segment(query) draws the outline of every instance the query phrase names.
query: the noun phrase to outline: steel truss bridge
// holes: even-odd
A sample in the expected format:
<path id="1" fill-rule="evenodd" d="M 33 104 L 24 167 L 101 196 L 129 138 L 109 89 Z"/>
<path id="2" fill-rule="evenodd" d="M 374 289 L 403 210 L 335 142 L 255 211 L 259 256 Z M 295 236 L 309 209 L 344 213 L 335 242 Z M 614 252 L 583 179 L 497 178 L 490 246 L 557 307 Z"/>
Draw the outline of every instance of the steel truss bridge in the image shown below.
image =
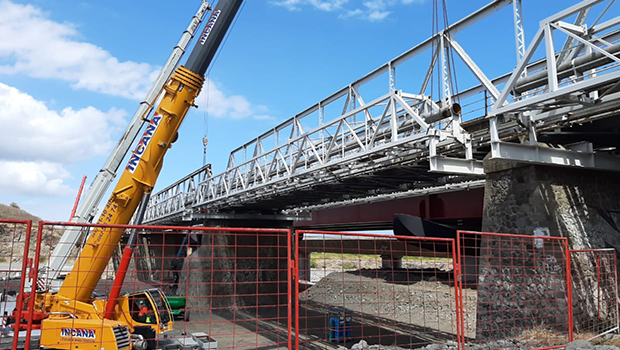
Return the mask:
<path id="1" fill-rule="evenodd" d="M 529 45 L 525 46 L 521 0 L 496 0 L 300 113 L 231 152 L 226 171 L 214 175 L 209 165 L 197 170 L 152 196 L 144 220 L 149 224 L 221 218 L 249 218 L 298 219 L 315 209 L 349 205 L 361 202 L 484 186 L 483 159 L 489 158 L 531 163 L 619 171 L 620 167 L 618 152 L 620 145 L 620 16 L 613 16 L 620 12 L 612 0 L 585 0 L 543 20 Z M 465 29 L 481 21 L 508 22 L 494 17 L 508 14 L 509 41 L 515 43 L 517 63 L 512 72 L 491 79 L 484 71 L 493 70 L 477 63 L 457 40 Z M 458 66 L 460 84 L 464 84 L 461 72 L 468 74 L 471 86 L 456 93 L 454 70 Z M 494 50 L 487 42 L 485 55 L 492 55 Z M 433 98 L 433 90 L 438 90 L 440 96 Z"/>

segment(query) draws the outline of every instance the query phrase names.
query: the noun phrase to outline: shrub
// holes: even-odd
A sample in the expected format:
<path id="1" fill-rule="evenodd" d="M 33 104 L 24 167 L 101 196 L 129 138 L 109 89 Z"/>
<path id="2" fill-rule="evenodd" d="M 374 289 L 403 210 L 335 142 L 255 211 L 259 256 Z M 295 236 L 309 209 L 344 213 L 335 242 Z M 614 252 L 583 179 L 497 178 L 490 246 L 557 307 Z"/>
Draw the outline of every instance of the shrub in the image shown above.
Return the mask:
<path id="1" fill-rule="evenodd" d="M 356 265 L 352 262 L 346 261 L 342 263 L 342 269 L 347 270 L 356 269 Z"/>

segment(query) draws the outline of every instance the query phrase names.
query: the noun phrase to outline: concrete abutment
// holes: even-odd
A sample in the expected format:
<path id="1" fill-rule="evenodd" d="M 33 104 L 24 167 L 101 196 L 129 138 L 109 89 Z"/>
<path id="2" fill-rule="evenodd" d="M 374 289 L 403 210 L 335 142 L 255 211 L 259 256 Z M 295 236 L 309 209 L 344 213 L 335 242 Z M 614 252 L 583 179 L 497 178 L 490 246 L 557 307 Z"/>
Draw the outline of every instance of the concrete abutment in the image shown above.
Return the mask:
<path id="1" fill-rule="evenodd" d="M 546 236 L 567 238 L 569 249 L 620 248 L 620 174 L 611 172 L 537 165 L 525 165 L 502 161 L 487 160 L 485 164 L 486 179 L 482 231 L 513 234 Z M 505 240 L 493 236 L 481 238 L 479 252 L 477 338 L 517 337 L 525 329 L 544 328 L 550 331 L 567 331 L 568 323 L 566 318 L 568 305 L 566 252 L 550 239 L 537 239 Z M 589 308 L 586 296 L 591 294 L 586 283 L 582 283 L 573 276 L 573 295 L 582 297 L 573 299 L 573 308 Z"/>
<path id="2" fill-rule="evenodd" d="M 537 165 L 521 165 L 499 161 L 489 161 L 485 166 L 487 177 L 485 189 L 482 230 L 488 232 L 497 232 L 519 234 L 533 234 L 537 228 L 548 228 L 551 236 L 568 238 L 571 249 L 583 249 L 612 247 L 620 251 L 620 173 Z"/>
<path id="3" fill-rule="evenodd" d="M 219 220 L 205 223 L 206 227 L 222 227 L 222 231 L 201 232 L 201 244 L 185 261 L 179 284 L 181 286 L 186 286 L 186 290 L 179 290 L 179 294 L 187 297 L 187 308 L 191 310 L 203 310 L 207 312 L 221 310 L 239 311 L 249 314 L 257 314 L 263 308 L 287 305 L 288 271 L 287 233 L 283 232 L 267 233 L 249 230 L 244 232 L 231 232 L 223 227 L 282 228 L 286 229 L 292 226 L 287 222 L 261 222 L 225 221 Z"/>

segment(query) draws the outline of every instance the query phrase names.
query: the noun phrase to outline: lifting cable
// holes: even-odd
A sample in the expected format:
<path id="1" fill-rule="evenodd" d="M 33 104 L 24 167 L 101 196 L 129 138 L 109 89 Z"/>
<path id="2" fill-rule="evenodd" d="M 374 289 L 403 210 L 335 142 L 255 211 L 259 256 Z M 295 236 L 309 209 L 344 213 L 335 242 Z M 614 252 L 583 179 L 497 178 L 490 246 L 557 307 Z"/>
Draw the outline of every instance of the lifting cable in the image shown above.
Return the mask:
<path id="1" fill-rule="evenodd" d="M 209 76 L 212 68 L 218 60 L 222 47 L 224 47 L 227 41 L 230 34 L 233 30 L 240 15 L 236 15 L 220 46 L 220 48 L 216 53 L 205 75 L 206 88 L 205 101 L 206 108 L 203 117 L 203 136 L 202 140 L 203 148 L 203 167 L 206 166 L 207 152 L 207 146 L 209 141 L 208 136 L 209 112 L 209 100 L 210 94 L 209 94 L 211 82 Z M 244 1 L 239 9 L 238 14 L 242 12 L 245 6 L 246 2 Z"/>
<path id="2" fill-rule="evenodd" d="M 206 166 L 207 151 L 208 139 L 208 135 L 209 113 L 210 81 L 207 77 L 206 81 L 205 104 L 203 119 L 203 136 L 202 140 L 203 146 L 203 162 L 202 167 Z"/>
<path id="3" fill-rule="evenodd" d="M 438 0 L 433 0 L 432 29 L 432 37 L 436 37 L 437 43 L 431 46 L 431 61 L 436 54 L 438 59 L 430 64 L 437 65 L 435 73 L 437 74 L 437 89 L 438 99 L 442 99 L 442 90 L 443 86 L 442 81 L 441 56 L 440 52 L 436 52 L 436 50 L 444 50 L 445 58 L 447 81 L 450 90 L 449 93 L 451 97 L 455 96 L 458 89 L 458 84 L 456 76 L 456 71 L 454 57 L 454 53 L 452 48 L 448 43 L 444 47 L 440 47 L 441 43 L 439 24 L 439 7 Z M 443 35 L 450 40 L 449 24 L 446 1 L 442 0 L 443 24 Z M 434 83 L 433 73 L 430 77 L 430 94 L 433 95 Z M 451 101 L 454 103 L 458 103 L 458 101 Z"/>
<path id="4" fill-rule="evenodd" d="M 451 45 L 450 46 L 446 53 L 448 57 L 448 72 L 450 79 L 450 86 L 451 90 L 450 93 L 453 98 L 458 92 L 458 85 L 456 71 L 456 67 L 454 59 L 455 54 L 453 49 Z M 443 4 L 444 25 L 445 35 L 451 40 L 449 29 L 449 23 L 447 11 L 446 0 L 442 0 Z M 458 99 L 452 103 L 459 103 Z"/>

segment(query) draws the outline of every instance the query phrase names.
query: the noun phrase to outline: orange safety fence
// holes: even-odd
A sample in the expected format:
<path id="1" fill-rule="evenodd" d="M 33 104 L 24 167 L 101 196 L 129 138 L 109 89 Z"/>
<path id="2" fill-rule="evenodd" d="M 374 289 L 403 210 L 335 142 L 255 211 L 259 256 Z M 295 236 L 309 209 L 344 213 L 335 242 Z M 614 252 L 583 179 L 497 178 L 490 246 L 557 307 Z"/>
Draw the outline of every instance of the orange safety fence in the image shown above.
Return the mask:
<path id="1" fill-rule="evenodd" d="M 469 344 L 484 344 L 491 348 L 500 348 L 511 347 L 533 349 L 540 349 L 562 347 L 572 340 L 572 300 L 569 256 L 567 238 L 458 231 L 457 236 L 460 268 L 462 272 L 462 282 L 459 287 L 462 310 L 476 310 L 476 312 L 466 312 L 460 341 L 462 349 Z"/>
<path id="2" fill-rule="evenodd" d="M 28 326 L 28 314 L 32 307 L 34 291 L 31 287 L 35 281 L 32 277 L 36 269 L 33 265 L 33 261 L 38 258 L 39 244 L 40 240 L 33 230 L 32 221 L 20 220 L 12 220 L 0 219 L 0 312 L 2 322 L 0 330 L 0 349 L 6 349 L 29 348 L 32 328 Z"/>
<path id="3" fill-rule="evenodd" d="M 298 287 L 296 296 L 295 349 L 329 349 L 339 345 L 350 348 L 356 344 L 380 344 L 412 349 L 432 343 L 456 342 L 458 338 L 459 322 L 456 293 L 456 274 L 454 254 L 454 240 L 435 238 L 425 238 L 313 231 L 296 231 L 296 279 Z"/>
<path id="4" fill-rule="evenodd" d="M 150 292 L 159 310 L 166 308 L 163 301 L 157 299 L 155 290 L 161 290 L 171 308 L 172 328 L 159 336 L 157 342 L 149 345 L 162 347 L 161 343 L 179 342 L 190 347 L 199 340 L 204 348 L 224 349 L 290 348 L 291 293 L 289 255 L 290 231 L 282 229 L 215 228 L 195 227 L 137 226 L 114 226 L 43 223 L 44 232 L 65 232 L 72 229 L 74 234 L 86 237 L 96 229 L 121 229 L 126 231 L 120 243 L 114 245 L 116 250 L 104 270 L 93 291 L 93 297 L 104 299 L 108 297 L 120 262 L 121 252 L 131 230 L 137 230 L 139 236 L 127 274 L 121 289 L 121 295 L 128 295 L 128 303 L 133 321 L 149 324 L 156 318 L 140 311 L 141 306 L 132 306 L 133 302 L 141 300 L 144 291 Z M 82 243 L 78 243 L 72 250 L 64 269 L 65 273 L 74 268 L 72 273 L 89 274 L 88 266 L 73 268 Z M 43 234 L 51 239 L 50 246 L 58 244 L 59 234 Z M 43 260 L 48 261 L 53 257 L 48 255 Z M 160 311 L 158 320 L 164 319 Z"/>
<path id="5" fill-rule="evenodd" d="M 618 294 L 617 267 L 617 258 L 615 249 L 588 249 L 586 250 L 570 250 L 573 287 L 573 316 L 575 337 L 579 339 L 591 339 L 619 330 Z"/>
<path id="6" fill-rule="evenodd" d="M 119 226 L 41 222 L 34 226 L 28 221 L 0 220 L 0 315 L 2 319 L 0 350 L 38 346 L 44 291 L 56 291 L 64 283 L 64 292 L 69 295 L 83 287 L 46 279 L 54 248 L 59 247 L 62 234 L 71 234 L 81 238 L 67 249 L 70 253 L 60 271 L 63 278 L 69 272 L 83 277 L 93 272 L 91 265 L 77 266 L 76 259 L 89 235 L 121 229 L 123 235 L 120 243 L 100 242 L 101 247 L 111 248 L 112 259 L 101 259 L 102 270 L 95 271 L 96 280 L 85 279 L 92 287 L 89 303 L 101 307 L 110 294 L 127 236 L 134 231 L 140 235 L 121 290 L 129 319 L 141 324 L 163 321 L 172 328 L 153 338 L 143 337 L 154 346 L 175 343 L 188 347 L 199 344 L 204 349 L 327 349 L 371 345 L 413 350 L 431 344 L 449 345 L 463 349 L 478 345 L 491 349 L 508 348 L 548 349 L 562 347 L 573 339 L 590 339 L 618 330 L 619 321 L 616 252 L 612 249 L 569 250 L 566 238 L 459 231 L 455 239 L 332 232 L 304 230 L 158 226 Z M 61 326 L 51 331 L 75 345 L 83 341 L 97 339 L 102 348 L 129 346 L 130 334 L 102 338 L 103 321 L 86 330 L 76 317 L 71 327 Z M 140 307 L 131 305 L 148 292 L 159 311 L 156 316 L 142 315 Z M 69 319 L 81 311 L 65 311 L 54 316 Z M 170 310 L 171 320 L 164 320 L 163 310 Z M 21 330 L 18 337 L 13 337 L 15 328 Z"/>

